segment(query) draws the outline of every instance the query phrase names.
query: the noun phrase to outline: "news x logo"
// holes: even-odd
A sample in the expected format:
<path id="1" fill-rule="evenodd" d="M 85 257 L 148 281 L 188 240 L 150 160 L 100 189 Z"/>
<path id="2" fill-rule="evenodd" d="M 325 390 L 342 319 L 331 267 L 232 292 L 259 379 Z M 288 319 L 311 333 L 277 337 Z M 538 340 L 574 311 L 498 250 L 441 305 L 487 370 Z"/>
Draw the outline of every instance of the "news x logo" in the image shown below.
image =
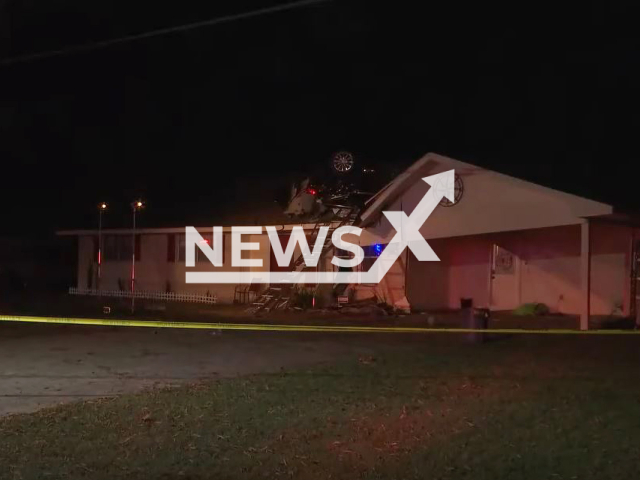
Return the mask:
<path id="1" fill-rule="evenodd" d="M 285 283 L 289 284 L 304 283 L 314 284 L 359 283 L 378 284 L 407 246 L 420 261 L 439 261 L 438 257 L 421 234 L 419 230 L 444 197 L 454 202 L 454 170 L 422 178 L 430 187 L 410 215 L 402 211 L 382 211 L 396 232 L 390 242 L 367 272 L 355 271 L 307 271 L 275 272 L 258 270 L 244 271 L 234 271 L 186 272 L 186 283 L 238 284 L 243 283 Z M 300 246 L 305 266 L 317 268 L 329 230 L 328 226 L 320 227 L 313 249 L 309 246 L 302 226 L 294 226 L 285 250 L 280 243 L 276 227 L 270 226 L 231 227 L 231 266 L 258 269 L 264 268 L 262 258 L 242 258 L 242 251 L 260 250 L 260 243 L 243 241 L 242 235 L 258 235 L 266 231 L 278 265 L 284 267 L 291 265 L 296 245 Z M 223 267 L 223 242 L 222 227 L 213 227 L 213 245 L 209 245 L 194 227 L 186 227 L 185 259 L 186 267 L 195 267 L 196 248 L 200 249 L 210 262 L 216 267 Z M 336 248 L 351 252 L 354 256 L 348 259 L 333 257 L 330 263 L 339 267 L 355 268 L 363 261 L 364 253 L 360 245 L 347 241 L 342 237 L 348 234 L 359 237 L 363 229 L 353 226 L 342 226 L 332 232 L 331 241 Z"/>

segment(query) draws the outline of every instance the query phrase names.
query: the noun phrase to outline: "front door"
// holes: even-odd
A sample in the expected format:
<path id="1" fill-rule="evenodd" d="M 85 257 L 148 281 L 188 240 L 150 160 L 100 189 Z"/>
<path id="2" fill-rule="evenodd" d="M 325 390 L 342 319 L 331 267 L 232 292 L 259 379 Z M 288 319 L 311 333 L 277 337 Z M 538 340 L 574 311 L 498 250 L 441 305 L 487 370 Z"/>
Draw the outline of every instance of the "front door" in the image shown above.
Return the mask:
<path id="1" fill-rule="evenodd" d="M 520 303 L 520 291 L 519 278 L 520 260 L 515 254 L 504 248 L 498 245 L 493 245 L 491 280 L 491 310 L 512 310 L 518 307 Z"/>

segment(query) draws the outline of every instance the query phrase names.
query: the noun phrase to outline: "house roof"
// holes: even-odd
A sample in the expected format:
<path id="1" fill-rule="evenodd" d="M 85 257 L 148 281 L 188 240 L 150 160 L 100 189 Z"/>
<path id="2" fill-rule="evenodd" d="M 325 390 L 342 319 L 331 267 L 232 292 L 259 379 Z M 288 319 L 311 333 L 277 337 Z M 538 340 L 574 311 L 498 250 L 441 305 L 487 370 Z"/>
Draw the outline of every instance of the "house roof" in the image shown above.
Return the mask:
<path id="1" fill-rule="evenodd" d="M 613 206 L 583 197 L 553 189 L 531 182 L 523 180 L 491 170 L 434 153 L 427 153 L 394 179 L 368 200 L 365 210 L 362 212 L 360 226 L 366 227 L 377 220 L 385 207 L 389 205 L 398 198 L 410 187 L 423 177 L 449 170 L 455 170 L 456 174 L 462 176 L 472 175 L 482 172 L 491 172 L 516 181 L 525 183 L 540 189 L 558 193 L 588 202 L 599 211 L 606 210 L 613 212 Z"/>
<path id="2" fill-rule="evenodd" d="M 169 212 L 164 209 L 158 209 L 153 219 L 149 214 L 154 212 L 147 212 L 137 232 L 142 233 L 171 233 L 184 232 L 184 225 L 193 225 L 207 229 L 214 225 L 226 226 L 263 225 L 276 225 L 286 229 L 299 222 L 289 218 L 284 214 L 282 206 L 273 201 L 275 195 L 270 185 L 253 185 L 251 191 L 260 190 L 251 197 L 240 195 L 222 208 L 213 208 L 210 216 L 189 216 L 189 210 L 177 207 Z M 525 180 L 493 170 L 434 153 L 427 153 L 388 183 L 367 201 L 361 215 L 361 226 L 366 227 L 378 219 L 382 211 L 422 177 L 448 170 L 454 169 L 458 175 L 465 176 L 485 172 L 491 172 L 518 182 L 523 182 L 536 188 L 571 196 L 599 207 L 599 210 L 608 209 L 613 212 L 613 204 L 600 202 L 561 190 L 548 188 L 537 183 Z M 56 232 L 59 235 L 83 235 L 94 234 L 98 231 L 94 229 L 67 229 Z M 110 225 L 118 228 L 102 229 L 106 233 L 126 233 L 131 231 L 126 222 L 121 225 Z M 640 217 L 636 216 L 623 215 L 616 209 L 616 217 L 610 220 L 627 223 L 634 217 L 640 225 Z M 581 191 L 589 190 L 587 185 L 582 185 Z M 143 228 L 150 224 L 153 228 Z"/>

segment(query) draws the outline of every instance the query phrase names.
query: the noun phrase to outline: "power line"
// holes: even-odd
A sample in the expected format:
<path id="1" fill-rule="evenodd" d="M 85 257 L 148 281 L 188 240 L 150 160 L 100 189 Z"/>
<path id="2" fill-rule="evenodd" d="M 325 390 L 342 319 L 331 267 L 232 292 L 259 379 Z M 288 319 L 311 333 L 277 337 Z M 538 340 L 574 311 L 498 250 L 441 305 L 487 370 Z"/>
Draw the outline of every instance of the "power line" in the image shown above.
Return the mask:
<path id="1" fill-rule="evenodd" d="M 116 45 L 194 29 L 242 20 L 264 15 L 305 7 L 317 4 L 325 3 L 332 0 L 301 0 L 296 2 L 244 12 L 187 24 L 164 28 L 136 34 L 58 49 L 12 57 L 0 60 L 0 66 L 10 65 L 20 63 L 24 63 L 36 60 L 85 52 L 102 48 L 107 48 Z"/>

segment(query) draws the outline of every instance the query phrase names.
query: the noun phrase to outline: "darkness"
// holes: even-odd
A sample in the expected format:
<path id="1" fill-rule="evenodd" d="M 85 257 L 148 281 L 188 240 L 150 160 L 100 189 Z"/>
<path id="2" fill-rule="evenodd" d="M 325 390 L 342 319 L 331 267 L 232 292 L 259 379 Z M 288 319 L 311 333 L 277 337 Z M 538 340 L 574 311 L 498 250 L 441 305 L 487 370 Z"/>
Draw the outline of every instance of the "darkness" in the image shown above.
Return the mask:
<path id="1" fill-rule="evenodd" d="M 640 209 L 633 166 L 637 163 L 636 140 L 640 125 L 640 36 L 632 8 L 612 2 L 568 4 L 507 4 L 438 2 L 426 9 L 389 2 L 335 1 L 85 52 L 0 66 L 0 153 L 2 172 L 3 233 L 95 226 L 97 201 L 108 200 L 113 206 L 108 222 L 114 225 L 128 221 L 127 204 L 139 195 L 149 202 L 142 221 L 148 226 L 210 224 L 221 211 L 245 197 L 272 200 L 272 188 L 293 174 L 314 168 L 338 149 L 348 149 L 363 161 L 403 167 L 429 150 L 627 208 Z M 270 2 L 105 2 L 0 0 L 0 58 L 8 58 L 188 23 L 269 6 Z"/>

